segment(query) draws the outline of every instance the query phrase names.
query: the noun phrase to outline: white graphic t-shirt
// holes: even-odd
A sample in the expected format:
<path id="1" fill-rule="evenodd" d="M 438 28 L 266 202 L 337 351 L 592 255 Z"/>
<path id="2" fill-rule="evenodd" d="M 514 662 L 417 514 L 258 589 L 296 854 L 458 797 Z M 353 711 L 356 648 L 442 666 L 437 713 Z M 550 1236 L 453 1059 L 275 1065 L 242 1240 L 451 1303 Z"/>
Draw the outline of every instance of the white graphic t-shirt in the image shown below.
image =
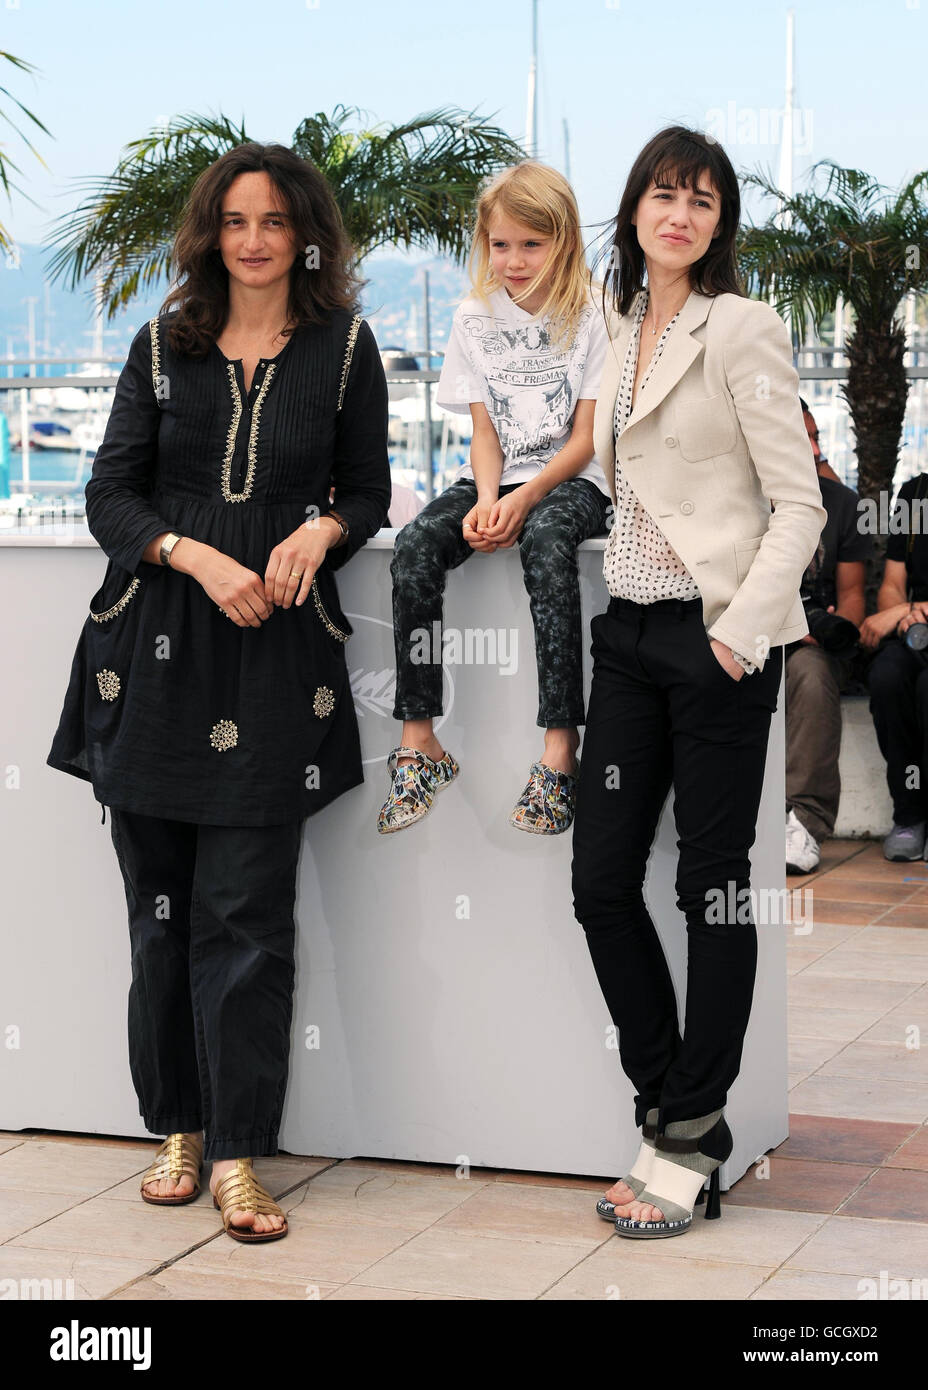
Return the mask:
<path id="1" fill-rule="evenodd" d="M 524 482 L 537 475 L 569 439 L 577 400 L 596 399 L 608 343 L 607 329 L 600 306 L 590 297 L 568 351 L 554 352 L 549 335 L 548 315 L 540 320 L 515 303 L 503 287 L 492 294 L 487 305 L 475 297 L 466 298 L 456 310 L 438 384 L 437 405 L 467 415 L 470 402 L 483 401 L 497 432 L 504 457 L 500 486 Z M 611 499 L 604 472 L 595 458 L 575 476 L 588 479 Z M 474 477 L 469 463 L 460 468 L 455 479 Z"/>

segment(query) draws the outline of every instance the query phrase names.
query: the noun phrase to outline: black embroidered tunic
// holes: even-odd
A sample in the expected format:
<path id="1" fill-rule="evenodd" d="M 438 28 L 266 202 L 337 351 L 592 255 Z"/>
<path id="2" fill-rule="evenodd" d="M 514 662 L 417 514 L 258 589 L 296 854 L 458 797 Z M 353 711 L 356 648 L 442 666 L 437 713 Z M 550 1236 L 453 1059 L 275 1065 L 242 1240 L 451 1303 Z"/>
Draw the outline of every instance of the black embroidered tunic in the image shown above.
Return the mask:
<path id="1" fill-rule="evenodd" d="M 260 360 L 247 393 L 242 360 L 228 360 L 215 343 L 205 358 L 191 359 L 170 349 L 167 314 L 142 327 L 133 340 L 86 491 L 87 526 L 110 559 L 102 585 L 90 603 L 47 764 L 91 782 L 96 801 L 117 808 L 199 824 L 270 825 L 310 815 L 363 779 L 357 721 L 348 679 L 344 644 L 352 629 L 341 610 L 333 574 L 386 522 L 391 490 L 387 448 L 387 386 L 374 335 L 366 321 L 335 310 L 324 325 L 298 325 L 277 357 Z M 303 606 L 277 607 L 259 628 L 236 626 L 190 575 L 141 559 L 147 543 L 169 530 L 213 546 L 263 577 L 271 550 L 307 519 L 327 513 L 332 483 L 336 489 L 331 504 L 349 524 L 348 543 L 329 550 Z"/>

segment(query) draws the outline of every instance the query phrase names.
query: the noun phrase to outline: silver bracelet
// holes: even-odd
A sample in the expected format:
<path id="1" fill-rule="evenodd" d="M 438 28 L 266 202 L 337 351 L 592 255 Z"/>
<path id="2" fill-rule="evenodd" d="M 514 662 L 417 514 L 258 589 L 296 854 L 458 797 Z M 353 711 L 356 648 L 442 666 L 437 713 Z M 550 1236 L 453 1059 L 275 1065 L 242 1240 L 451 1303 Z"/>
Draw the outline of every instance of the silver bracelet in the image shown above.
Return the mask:
<path id="1" fill-rule="evenodd" d="M 169 532 L 166 536 L 161 545 L 159 555 L 161 565 L 167 566 L 170 562 L 170 557 L 176 545 L 183 537 L 177 533 Z"/>

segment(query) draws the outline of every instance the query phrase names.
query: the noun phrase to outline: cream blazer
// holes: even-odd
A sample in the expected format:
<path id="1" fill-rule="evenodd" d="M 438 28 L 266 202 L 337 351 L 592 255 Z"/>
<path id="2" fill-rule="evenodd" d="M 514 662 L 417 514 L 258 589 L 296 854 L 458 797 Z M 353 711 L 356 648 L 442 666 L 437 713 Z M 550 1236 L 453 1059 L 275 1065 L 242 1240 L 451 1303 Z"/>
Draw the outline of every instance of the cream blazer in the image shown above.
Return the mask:
<path id="1" fill-rule="evenodd" d="M 707 633 L 763 666 L 770 648 L 802 638 L 809 630 L 799 596 L 801 578 L 816 549 L 827 517 L 799 400 L 799 384 L 786 325 L 771 305 L 731 293 L 708 297 L 693 290 L 682 309 L 651 376 L 639 397 L 618 442 L 619 460 L 629 484 L 688 569 L 700 590 Z M 615 500 L 615 443 L 613 421 L 616 397 L 634 316 L 608 312 L 610 338 L 594 415 L 594 448 Z"/>

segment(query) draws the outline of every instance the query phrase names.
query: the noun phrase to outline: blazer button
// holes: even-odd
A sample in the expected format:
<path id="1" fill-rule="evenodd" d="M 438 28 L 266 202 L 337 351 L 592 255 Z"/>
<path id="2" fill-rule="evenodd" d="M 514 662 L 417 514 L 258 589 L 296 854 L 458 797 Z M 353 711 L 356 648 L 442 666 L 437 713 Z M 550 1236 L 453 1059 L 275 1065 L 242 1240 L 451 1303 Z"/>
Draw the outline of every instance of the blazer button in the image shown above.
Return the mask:
<path id="1" fill-rule="evenodd" d="M 689 515 L 693 513 L 695 509 L 693 501 L 685 500 L 680 503 L 680 510 L 682 514 Z"/>
<path id="2" fill-rule="evenodd" d="M 671 448 L 676 446 L 676 439 L 671 436 L 667 436 L 664 441 L 666 446 Z"/>

